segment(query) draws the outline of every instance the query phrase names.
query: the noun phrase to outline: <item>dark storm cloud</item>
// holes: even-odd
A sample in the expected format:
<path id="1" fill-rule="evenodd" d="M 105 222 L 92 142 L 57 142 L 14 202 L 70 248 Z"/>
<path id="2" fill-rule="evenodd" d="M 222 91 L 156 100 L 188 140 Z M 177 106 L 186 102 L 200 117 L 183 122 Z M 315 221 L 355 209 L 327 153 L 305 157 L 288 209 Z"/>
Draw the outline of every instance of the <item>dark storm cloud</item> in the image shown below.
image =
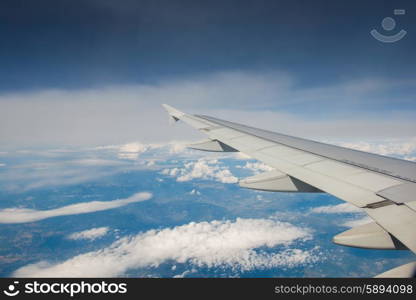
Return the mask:
<path id="1" fill-rule="evenodd" d="M 0 33 L 2 37 L 2 46 L 0 50 L 0 91 L 52 87 L 70 88 L 113 83 L 130 83 L 147 82 L 165 77 L 187 76 L 191 74 L 233 69 L 277 69 L 296 73 L 306 85 L 366 75 L 388 74 L 392 77 L 404 77 L 413 71 L 410 66 L 415 65 L 414 51 L 415 45 L 411 32 L 416 32 L 412 9 L 416 6 L 410 1 L 367 1 L 363 2 L 329 1 L 113 1 L 106 0 L 68 1 L 29 1 L 8 0 L 0 2 Z M 409 32 L 408 37 L 399 43 L 387 47 L 371 38 L 368 31 L 379 27 L 383 17 L 392 15 L 392 10 L 399 7 L 407 9 L 408 13 L 397 18 L 398 26 L 402 26 Z"/>

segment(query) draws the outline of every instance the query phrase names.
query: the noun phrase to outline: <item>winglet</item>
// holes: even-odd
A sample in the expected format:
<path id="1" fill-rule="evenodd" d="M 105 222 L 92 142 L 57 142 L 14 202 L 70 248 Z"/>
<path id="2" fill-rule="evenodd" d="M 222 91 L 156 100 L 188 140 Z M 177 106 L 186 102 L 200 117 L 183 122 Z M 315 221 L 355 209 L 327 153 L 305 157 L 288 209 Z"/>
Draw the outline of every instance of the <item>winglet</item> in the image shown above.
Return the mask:
<path id="1" fill-rule="evenodd" d="M 172 121 L 175 122 L 181 119 L 181 117 L 185 115 L 186 114 L 174 108 L 173 107 L 166 104 L 161 104 L 168 113 Z"/>

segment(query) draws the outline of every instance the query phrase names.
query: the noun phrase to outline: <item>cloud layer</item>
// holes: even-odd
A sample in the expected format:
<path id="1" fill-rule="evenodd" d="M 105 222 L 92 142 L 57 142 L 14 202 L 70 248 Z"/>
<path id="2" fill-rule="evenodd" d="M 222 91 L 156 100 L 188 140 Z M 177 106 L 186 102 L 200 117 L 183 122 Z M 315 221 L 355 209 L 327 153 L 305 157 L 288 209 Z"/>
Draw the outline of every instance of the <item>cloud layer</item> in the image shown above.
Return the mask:
<path id="1" fill-rule="evenodd" d="M 213 179 L 220 182 L 225 183 L 234 183 L 238 182 L 238 178 L 234 176 L 226 166 L 221 166 L 221 162 L 215 159 L 206 159 L 202 158 L 195 161 L 185 163 L 184 168 L 178 168 L 166 169 L 162 170 L 162 174 L 171 176 L 176 177 L 178 182 L 182 182 L 189 181 L 195 179 Z"/>
<path id="2" fill-rule="evenodd" d="M 347 221 L 343 223 L 342 222 L 342 226 L 351 228 L 356 227 L 373 222 L 374 222 L 370 217 L 366 216 L 361 218 L 356 219 L 352 219 Z"/>
<path id="3" fill-rule="evenodd" d="M 142 193 L 137 193 L 128 198 L 109 201 L 94 201 L 74 204 L 50 210 L 39 210 L 20 208 L 9 208 L 0 210 L 0 223 L 6 224 L 17 223 L 24 223 L 37 221 L 53 217 L 89 213 L 99 211 L 107 210 L 127 205 L 128 204 L 147 200 L 151 198 L 153 194 L 146 192 L 140 192 Z"/>
<path id="4" fill-rule="evenodd" d="M 355 206 L 348 203 L 340 203 L 342 204 L 334 205 L 322 206 L 313 208 L 310 210 L 312 213 L 331 214 L 354 214 L 354 217 L 348 219 L 339 225 L 342 226 L 351 228 L 363 225 L 374 221 L 370 217 L 365 215 L 363 209 Z"/>
<path id="5" fill-rule="evenodd" d="M 399 140 L 397 139 L 374 142 L 360 141 L 362 142 L 347 142 L 339 143 L 339 145 L 349 148 L 367 152 L 370 152 L 382 155 L 392 156 L 392 155 L 401 157 L 401 158 L 413 161 L 416 161 L 416 138 L 412 138 L 404 140 Z"/>
<path id="6" fill-rule="evenodd" d="M 296 241 L 311 239 L 311 234 L 308 229 L 296 227 L 291 224 L 267 219 L 238 219 L 234 221 L 217 221 L 196 223 L 192 222 L 186 225 L 158 230 L 151 230 L 132 237 L 125 237 L 115 242 L 110 246 L 104 249 L 79 255 L 57 264 L 52 264 L 45 261 L 25 266 L 15 271 L 12 276 L 21 277 L 101 277 L 122 276 L 130 269 L 148 267 L 156 267 L 165 262 L 189 263 L 196 267 L 225 267 L 243 271 L 259 268 L 292 267 L 315 261 L 317 258 L 310 252 L 294 248 L 287 247 Z M 281 245 L 285 248 L 276 253 L 272 253 L 261 250 L 259 248 L 271 248 Z"/>
<path id="7" fill-rule="evenodd" d="M 175 129 L 169 128 L 166 114 L 159 104 L 167 102 L 184 109 L 237 121 L 280 132 L 311 137 L 335 137 L 414 136 L 415 126 L 413 121 L 415 112 L 411 109 L 402 110 L 400 104 L 407 108 L 414 103 L 414 96 L 400 97 L 394 91 L 402 89 L 413 90 L 414 82 L 410 80 L 391 81 L 375 78 L 348 81 L 326 86 L 305 87 L 297 83 L 297 79 L 286 73 L 272 72 L 228 71 L 214 73 L 174 80 L 167 80 L 150 85 L 113 86 L 92 89 L 72 90 L 48 90 L 0 95 L 0 140 L 4 146 L 21 145 L 69 144 L 74 145 L 86 144 L 90 145 L 124 143 L 139 139 L 154 142 L 162 142 L 180 138 L 189 139 L 201 137 L 191 129 L 181 125 Z M 379 116 L 374 112 L 374 108 L 388 107 L 394 103 L 394 113 L 381 111 Z M 364 109 L 369 107 L 370 114 Z M 325 111 L 324 119 L 321 112 Z"/>
<path id="8" fill-rule="evenodd" d="M 109 230 L 109 227 L 101 227 L 97 228 L 94 228 L 71 234 L 68 237 L 68 239 L 73 240 L 88 240 L 92 241 L 103 236 L 107 234 Z"/>
<path id="9" fill-rule="evenodd" d="M 311 209 L 311 212 L 316 213 L 334 214 L 339 213 L 359 213 L 364 211 L 362 209 L 352 205 L 348 203 L 342 203 L 338 205 L 336 205 L 322 206 Z"/>
<path id="10" fill-rule="evenodd" d="M 247 169 L 253 172 L 254 174 L 258 174 L 264 172 L 272 171 L 273 169 L 273 168 L 263 163 L 257 161 L 255 162 L 245 162 L 247 163 L 243 166 L 237 166 L 237 168 Z"/>

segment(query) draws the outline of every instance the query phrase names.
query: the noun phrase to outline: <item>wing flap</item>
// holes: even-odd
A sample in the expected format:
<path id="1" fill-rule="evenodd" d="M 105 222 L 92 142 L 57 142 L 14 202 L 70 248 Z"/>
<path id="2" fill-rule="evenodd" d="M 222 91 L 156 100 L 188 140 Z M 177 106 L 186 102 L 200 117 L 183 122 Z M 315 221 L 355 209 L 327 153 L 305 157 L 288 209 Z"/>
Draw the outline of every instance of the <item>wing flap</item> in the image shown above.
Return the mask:
<path id="1" fill-rule="evenodd" d="M 258 190 L 280 192 L 305 192 L 309 193 L 322 192 L 314 187 L 285 174 L 277 170 L 273 170 L 268 172 L 263 173 L 240 180 L 239 183 L 240 187 Z"/>
<path id="2" fill-rule="evenodd" d="M 331 160 L 325 159 L 324 160 L 314 163 L 308 164 L 310 165 L 304 166 L 308 169 L 322 174 L 326 174 L 331 173 L 333 178 L 339 178 L 341 179 L 346 177 L 347 176 L 359 173 L 364 172 L 364 170 L 348 165 Z"/>
<path id="3" fill-rule="evenodd" d="M 366 213 L 372 218 L 381 226 L 387 231 L 393 235 L 407 247 L 412 251 L 416 253 L 416 212 L 404 205 L 400 205 L 392 204 L 394 205 L 389 205 L 372 209 L 370 208 L 365 209 Z"/>
<path id="4" fill-rule="evenodd" d="M 364 207 L 372 203 L 376 203 L 384 200 L 383 198 L 376 195 L 372 192 L 361 187 L 350 184 L 326 174 L 320 173 L 301 166 L 296 165 L 274 156 L 270 152 L 268 156 L 262 152 L 262 151 L 247 154 L 283 172 L 308 184 L 314 186 L 318 189 L 336 196 L 359 207 Z M 234 147 L 237 145 L 231 145 Z"/>
<path id="5" fill-rule="evenodd" d="M 206 140 L 204 141 L 203 141 L 187 145 L 187 147 L 192 149 L 204 151 L 213 152 L 237 152 L 239 151 L 217 140 Z"/>
<path id="6" fill-rule="evenodd" d="M 340 245 L 353 247 L 373 249 L 399 249 L 403 250 L 408 248 L 405 247 L 381 227 L 381 226 L 374 222 L 355 227 L 339 234 L 333 237 L 333 242 Z"/>
<path id="7" fill-rule="evenodd" d="M 405 203 L 408 207 L 416 212 L 416 201 L 411 201 L 413 202 L 409 202 Z"/>
<path id="8" fill-rule="evenodd" d="M 412 183 L 405 183 L 407 184 L 402 184 L 387 188 L 380 191 L 377 194 L 383 197 L 399 204 L 404 203 L 408 203 L 416 201 L 416 184 Z"/>

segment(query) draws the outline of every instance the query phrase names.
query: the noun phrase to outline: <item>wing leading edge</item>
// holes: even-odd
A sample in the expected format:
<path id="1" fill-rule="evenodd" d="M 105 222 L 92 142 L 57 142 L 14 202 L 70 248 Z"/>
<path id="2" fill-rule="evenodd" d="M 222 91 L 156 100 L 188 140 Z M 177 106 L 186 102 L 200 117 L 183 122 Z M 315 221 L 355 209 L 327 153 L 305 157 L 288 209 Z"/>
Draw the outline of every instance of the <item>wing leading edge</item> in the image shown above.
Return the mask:
<path id="1" fill-rule="evenodd" d="M 268 131 L 203 115 L 190 115 L 164 104 L 164 107 L 174 121 L 180 120 L 208 135 L 209 140 L 189 146 L 198 150 L 231 152 L 239 151 L 274 168 L 269 174 L 262 174 L 239 181 L 241 187 L 272 191 L 307 192 L 326 192 L 363 209 L 374 221 L 371 225 L 347 231 L 333 238 L 335 243 L 348 246 L 377 249 L 409 249 L 416 254 L 416 183 L 416 163 L 336 146 Z M 409 276 L 404 271 L 401 276 Z M 386 275 L 399 274 L 386 272 Z"/>

